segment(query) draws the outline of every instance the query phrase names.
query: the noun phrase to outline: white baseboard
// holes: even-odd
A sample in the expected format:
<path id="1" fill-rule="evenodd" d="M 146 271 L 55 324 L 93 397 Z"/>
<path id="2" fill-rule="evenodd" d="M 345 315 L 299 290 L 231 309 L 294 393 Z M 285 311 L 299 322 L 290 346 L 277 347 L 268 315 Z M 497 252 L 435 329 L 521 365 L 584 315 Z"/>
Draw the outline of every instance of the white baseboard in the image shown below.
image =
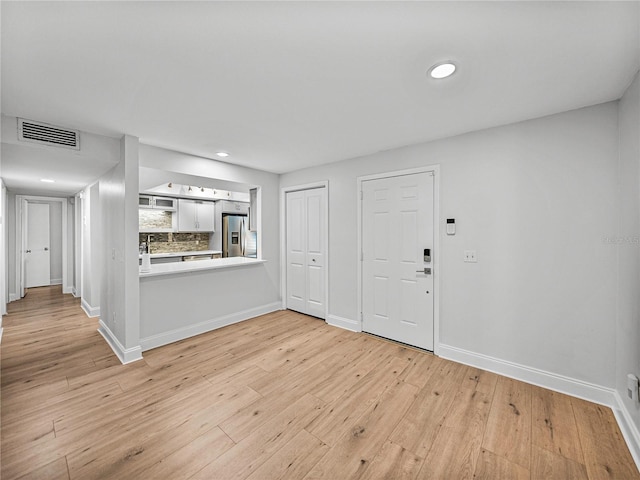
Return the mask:
<path id="1" fill-rule="evenodd" d="M 355 332 L 361 332 L 362 330 L 360 322 L 342 317 L 330 314 L 328 314 L 326 320 L 327 324 Z"/>
<path id="2" fill-rule="evenodd" d="M 123 364 L 127 364 L 142 359 L 142 351 L 139 345 L 135 347 L 127 349 L 123 346 L 103 321 L 99 319 L 99 326 L 98 331 L 103 337 L 121 362 Z"/>
<path id="3" fill-rule="evenodd" d="M 618 391 L 615 391 L 616 406 L 612 408 L 613 411 L 618 424 L 629 449 L 638 469 L 640 470 L 640 433 L 620 395 Z"/>
<path id="4" fill-rule="evenodd" d="M 64 295 L 65 294 L 72 294 L 75 296 L 74 286 L 64 286 L 62 291 Z"/>
<path id="5" fill-rule="evenodd" d="M 58 279 L 50 279 L 50 285 L 61 285 L 62 283 L 62 279 L 60 278 Z"/>
<path id="6" fill-rule="evenodd" d="M 535 385 L 613 408 L 617 403 L 615 399 L 615 390 L 550 372 L 504 360 L 442 344 L 440 344 L 440 357 L 479 368 Z"/>
<path id="7" fill-rule="evenodd" d="M 100 307 L 93 307 L 86 302 L 84 298 L 81 301 L 81 307 L 88 317 L 92 318 L 100 316 Z"/>
<path id="8" fill-rule="evenodd" d="M 19 298 L 18 294 L 14 293 L 9 293 L 9 302 L 13 302 L 14 301 L 19 300 Z"/>
<path id="9" fill-rule="evenodd" d="M 148 350 L 204 333 L 229 325 L 272 312 L 281 310 L 282 305 L 280 301 L 231 314 L 173 330 L 141 339 L 140 342 L 142 351 Z"/>

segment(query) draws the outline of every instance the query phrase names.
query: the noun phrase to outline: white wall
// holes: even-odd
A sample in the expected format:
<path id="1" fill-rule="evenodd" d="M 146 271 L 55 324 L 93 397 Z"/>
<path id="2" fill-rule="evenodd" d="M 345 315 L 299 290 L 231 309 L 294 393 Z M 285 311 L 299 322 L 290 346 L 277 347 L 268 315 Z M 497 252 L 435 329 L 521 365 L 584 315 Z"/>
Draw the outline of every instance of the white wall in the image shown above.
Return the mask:
<path id="1" fill-rule="evenodd" d="M 82 191 L 82 198 L 83 198 L 81 215 L 82 231 L 81 256 L 81 290 L 81 297 L 90 307 L 91 295 L 91 257 L 91 249 L 92 241 L 90 223 L 90 206 L 91 202 L 90 193 L 90 188 L 88 187 Z M 89 316 L 92 313 L 88 312 Z"/>
<path id="2" fill-rule="evenodd" d="M 206 270 L 181 274 L 146 277 L 140 278 L 140 329 L 142 349 L 146 350 L 280 309 L 281 303 L 278 294 L 278 284 L 274 283 L 269 271 L 269 262 L 262 264 L 221 269 Z"/>
<path id="3" fill-rule="evenodd" d="M 75 221 L 74 217 L 75 201 L 75 197 L 69 197 L 67 205 L 67 245 L 68 249 L 67 260 L 67 289 L 69 293 L 72 293 L 75 287 L 75 279 L 76 275 L 75 268 L 75 247 L 76 243 L 75 234 Z"/>
<path id="4" fill-rule="evenodd" d="M 618 279 L 618 312 L 616 325 L 615 372 L 615 387 L 636 429 L 640 429 L 640 403 L 634 402 L 628 399 L 626 389 L 627 374 L 640 375 L 640 72 L 619 103 L 620 154 L 619 158 L 620 226 L 612 248 L 617 245 L 619 274 Z"/>
<path id="5" fill-rule="evenodd" d="M 7 240 L 8 242 L 6 225 L 7 219 L 7 193 L 6 188 L 2 179 L 2 155 L 0 150 L 0 341 L 2 334 L 2 315 L 7 314 L 6 306 L 8 302 L 9 294 L 7 265 L 8 261 L 7 254 Z"/>
<path id="6" fill-rule="evenodd" d="M 7 217 L 6 221 L 7 237 L 7 242 L 6 246 L 8 254 L 6 269 L 7 267 L 8 301 L 13 301 L 19 298 L 19 289 L 17 284 L 15 272 L 16 266 L 15 244 L 16 238 L 15 228 L 16 224 L 16 220 L 15 216 L 16 212 L 15 206 L 16 196 L 13 192 L 7 191 Z"/>
<path id="7" fill-rule="evenodd" d="M 102 241 L 101 256 L 102 269 L 100 325 L 99 330 L 123 362 L 129 362 L 141 358 L 139 326 L 138 232 L 138 138 L 125 135 L 120 142 L 120 163 L 99 179 Z"/>
<path id="8" fill-rule="evenodd" d="M 358 247 L 356 240 L 356 180 L 358 176 L 435 164 L 441 164 L 441 291 L 440 344 L 613 388 L 615 335 L 612 325 L 616 304 L 616 252 L 602 240 L 616 231 L 617 106 L 616 102 L 477 132 L 282 175 L 281 187 L 329 179 L 329 314 L 352 320 L 358 319 L 357 291 Z M 456 218 L 458 228 L 456 237 L 445 236 L 445 219 Z M 478 264 L 463 263 L 464 249 L 477 249 Z"/>
<path id="9" fill-rule="evenodd" d="M 42 202 L 49 204 L 50 228 L 50 280 L 51 284 L 62 284 L 62 204 L 58 202 Z"/>
<path id="10" fill-rule="evenodd" d="M 6 224 L 7 220 L 7 193 L 5 185 L 0 177 L 0 281 L 0 338 L 1 340 L 2 324 L 2 320 L 1 316 L 7 313 L 6 306 L 9 297 L 8 278 L 7 266 L 8 258 L 7 241 L 8 241 Z"/>
<path id="11" fill-rule="evenodd" d="M 82 241 L 81 246 L 82 256 L 81 289 L 82 307 L 90 317 L 100 316 L 100 298 L 102 271 L 102 249 L 100 197 L 100 186 L 97 182 L 83 190 L 82 215 Z"/>
<path id="12" fill-rule="evenodd" d="M 74 271 L 73 294 L 77 297 L 81 297 L 82 293 L 82 279 L 83 257 L 83 250 L 82 250 L 84 230 L 83 225 L 84 192 L 78 192 L 74 197 L 73 214 L 70 218 L 70 220 L 74 225 L 74 243 L 75 249 L 73 254 L 74 258 Z"/>

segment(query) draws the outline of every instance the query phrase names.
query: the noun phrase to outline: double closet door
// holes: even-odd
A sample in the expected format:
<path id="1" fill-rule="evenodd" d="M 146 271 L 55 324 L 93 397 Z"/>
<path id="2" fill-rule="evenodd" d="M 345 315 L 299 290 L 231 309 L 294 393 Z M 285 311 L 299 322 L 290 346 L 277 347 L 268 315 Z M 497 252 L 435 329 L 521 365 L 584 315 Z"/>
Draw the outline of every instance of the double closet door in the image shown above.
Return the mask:
<path id="1" fill-rule="evenodd" d="M 324 319 L 326 315 L 326 202 L 326 188 L 322 187 L 305 190 L 286 192 L 286 268 L 287 308 L 302 313 Z"/>

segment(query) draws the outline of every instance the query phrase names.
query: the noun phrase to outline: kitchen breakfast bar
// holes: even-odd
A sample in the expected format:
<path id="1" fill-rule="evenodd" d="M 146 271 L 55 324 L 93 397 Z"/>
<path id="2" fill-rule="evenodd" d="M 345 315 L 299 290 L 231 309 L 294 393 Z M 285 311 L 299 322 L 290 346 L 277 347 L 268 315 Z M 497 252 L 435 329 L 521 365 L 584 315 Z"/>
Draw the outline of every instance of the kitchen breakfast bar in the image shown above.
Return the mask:
<path id="1" fill-rule="evenodd" d="M 152 264 L 147 272 L 139 272 L 140 294 L 140 328 L 141 346 L 144 351 L 280 309 L 280 302 L 273 303 L 271 292 L 278 286 L 265 267 L 266 260 L 242 257 L 231 257 L 187 262 Z"/>

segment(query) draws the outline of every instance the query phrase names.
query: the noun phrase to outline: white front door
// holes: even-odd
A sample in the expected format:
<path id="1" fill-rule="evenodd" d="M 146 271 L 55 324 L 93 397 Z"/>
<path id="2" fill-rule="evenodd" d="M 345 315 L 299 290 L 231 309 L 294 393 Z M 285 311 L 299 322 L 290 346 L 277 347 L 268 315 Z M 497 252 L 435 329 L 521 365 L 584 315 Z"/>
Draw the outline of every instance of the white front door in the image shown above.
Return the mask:
<path id="1" fill-rule="evenodd" d="M 27 202 L 26 227 L 25 275 L 25 285 L 27 288 L 47 285 L 50 285 L 50 238 L 49 205 L 45 204 L 33 203 Z"/>
<path id="2" fill-rule="evenodd" d="M 287 308 L 324 319 L 326 315 L 325 297 L 326 253 L 325 237 L 326 221 L 326 188 L 315 188 L 307 190 L 287 192 L 286 197 L 286 250 L 287 282 Z"/>
<path id="3" fill-rule="evenodd" d="M 434 290 L 433 271 L 425 274 L 425 268 L 432 268 L 432 262 L 425 262 L 424 254 L 426 249 L 432 250 L 434 245 L 434 178 L 431 172 L 427 172 L 362 181 L 362 318 L 364 331 L 429 350 L 433 350 L 434 338 Z"/>

